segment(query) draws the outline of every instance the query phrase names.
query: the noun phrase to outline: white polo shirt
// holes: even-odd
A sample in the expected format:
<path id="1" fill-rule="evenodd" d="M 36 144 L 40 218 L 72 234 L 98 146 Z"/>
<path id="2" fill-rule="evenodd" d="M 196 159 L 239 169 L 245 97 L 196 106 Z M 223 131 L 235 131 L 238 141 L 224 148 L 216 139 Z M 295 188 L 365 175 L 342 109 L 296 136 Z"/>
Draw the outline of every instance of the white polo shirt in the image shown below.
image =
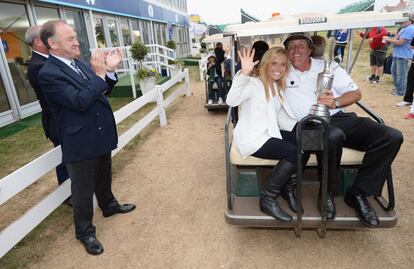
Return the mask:
<path id="1" fill-rule="evenodd" d="M 316 94 L 318 74 L 324 70 L 325 66 L 324 60 L 311 58 L 311 66 L 310 70 L 302 72 L 295 69 L 291 64 L 286 80 L 287 88 L 285 92 L 286 100 L 293 112 L 297 120 L 300 120 L 309 114 L 311 106 L 317 103 L 317 94 Z M 332 91 L 335 98 L 340 96 L 347 92 L 357 90 L 358 87 L 349 75 L 335 62 L 331 66 L 331 72 L 333 72 L 334 76 L 332 87 Z M 345 109 L 341 108 L 339 109 L 330 109 L 330 114 L 332 115 Z"/>

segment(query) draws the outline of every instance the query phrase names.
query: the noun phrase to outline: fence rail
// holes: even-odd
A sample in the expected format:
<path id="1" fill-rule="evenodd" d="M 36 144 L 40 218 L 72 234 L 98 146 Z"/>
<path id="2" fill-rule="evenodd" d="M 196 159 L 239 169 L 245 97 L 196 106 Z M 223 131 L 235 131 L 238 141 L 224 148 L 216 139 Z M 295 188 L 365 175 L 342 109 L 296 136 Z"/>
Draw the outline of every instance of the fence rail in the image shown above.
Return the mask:
<path id="1" fill-rule="evenodd" d="M 114 113 L 116 124 L 120 123 L 129 116 L 147 104 L 156 100 L 156 107 L 121 135 L 118 140 L 118 147 L 112 151 L 112 157 L 116 154 L 130 141 L 153 120 L 158 116 L 160 120 L 160 126 L 165 126 L 167 123 L 166 113 L 165 109 L 179 96 L 183 94 L 191 97 L 191 93 L 188 69 L 184 69 L 184 71 L 173 77 L 167 82 L 161 85 L 156 86 L 150 91 L 137 99 L 126 105 Z M 36 205 L 23 214 L 22 216 L 0 232 L 0 259 L 32 230 L 49 215 L 64 201 L 70 196 L 70 180 L 66 180 L 64 183 L 58 186 L 56 190 L 49 194 Z M 53 169 L 61 162 L 62 156 L 60 146 L 58 146 L 10 174 L 0 180 L 0 205 L 6 202 Z M 163 97 L 163 93 L 179 82 L 184 79 L 184 84 L 176 89 L 165 101 Z"/>

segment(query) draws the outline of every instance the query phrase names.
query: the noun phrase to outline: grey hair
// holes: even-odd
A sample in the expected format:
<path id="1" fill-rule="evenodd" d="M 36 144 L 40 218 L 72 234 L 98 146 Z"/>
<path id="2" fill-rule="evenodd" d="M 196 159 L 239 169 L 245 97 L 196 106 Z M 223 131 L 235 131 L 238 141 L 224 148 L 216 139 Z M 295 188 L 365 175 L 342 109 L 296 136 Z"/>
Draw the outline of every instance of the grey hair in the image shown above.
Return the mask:
<path id="1" fill-rule="evenodd" d="M 27 29 L 25 35 L 25 40 L 28 45 L 32 46 L 35 38 L 40 38 L 40 32 L 41 26 L 39 25 L 34 25 L 36 26 L 32 26 Z"/>
<path id="2" fill-rule="evenodd" d="M 50 50 L 51 48 L 49 44 L 48 43 L 48 39 L 51 38 L 55 38 L 56 30 L 55 32 L 56 25 L 61 24 L 67 24 L 66 21 L 62 20 L 52 20 L 43 24 L 43 25 L 40 31 L 40 37 L 46 48 Z"/>

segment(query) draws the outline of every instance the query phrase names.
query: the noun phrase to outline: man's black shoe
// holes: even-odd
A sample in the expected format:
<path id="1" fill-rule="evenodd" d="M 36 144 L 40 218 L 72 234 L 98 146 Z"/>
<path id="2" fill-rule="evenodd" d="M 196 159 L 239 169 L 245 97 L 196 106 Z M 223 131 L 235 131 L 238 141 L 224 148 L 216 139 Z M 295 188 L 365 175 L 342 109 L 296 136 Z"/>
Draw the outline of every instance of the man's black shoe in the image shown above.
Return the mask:
<path id="1" fill-rule="evenodd" d="M 352 195 L 348 190 L 344 198 L 345 203 L 356 210 L 359 218 L 366 226 L 371 227 L 378 227 L 380 223 L 377 215 L 375 211 L 371 206 L 365 194 Z"/>
<path id="2" fill-rule="evenodd" d="M 332 220 L 335 219 L 336 214 L 336 210 L 333 193 L 329 192 L 327 194 L 327 214 L 326 216 L 328 220 Z M 318 207 L 320 210 L 321 212 L 322 207 L 321 198 L 321 194 L 319 193 L 318 203 Z"/>
<path id="3" fill-rule="evenodd" d="M 101 244 L 96 238 L 95 236 L 90 236 L 89 238 L 83 239 L 80 240 L 84 246 L 86 251 L 90 254 L 93 255 L 98 255 L 102 254 L 104 250 L 102 245 Z"/>
<path id="4" fill-rule="evenodd" d="M 134 210 L 137 207 L 133 204 L 127 204 L 119 205 L 111 207 L 110 208 L 102 209 L 103 216 L 105 217 L 109 217 L 115 214 L 120 213 L 124 214 Z"/>

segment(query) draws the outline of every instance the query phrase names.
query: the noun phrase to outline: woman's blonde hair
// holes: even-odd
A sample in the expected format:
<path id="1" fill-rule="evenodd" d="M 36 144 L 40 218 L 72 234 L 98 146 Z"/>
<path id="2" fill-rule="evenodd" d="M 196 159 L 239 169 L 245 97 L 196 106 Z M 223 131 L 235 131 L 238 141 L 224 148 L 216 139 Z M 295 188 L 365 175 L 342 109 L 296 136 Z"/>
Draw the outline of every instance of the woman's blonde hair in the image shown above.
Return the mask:
<path id="1" fill-rule="evenodd" d="M 263 56 L 259 65 L 259 76 L 264 85 L 265 92 L 267 100 L 270 100 L 271 95 L 270 90 L 272 90 L 274 96 L 275 94 L 273 86 L 273 83 L 268 76 L 267 71 L 267 66 L 273 62 L 276 56 L 281 55 L 285 55 L 287 60 L 288 58 L 287 53 L 285 49 L 281 47 L 273 47 L 266 51 L 266 52 Z M 284 91 L 286 88 L 286 83 L 285 79 L 288 69 L 288 63 L 287 61 L 285 72 L 280 79 L 276 81 L 277 87 L 278 92 Z"/>

